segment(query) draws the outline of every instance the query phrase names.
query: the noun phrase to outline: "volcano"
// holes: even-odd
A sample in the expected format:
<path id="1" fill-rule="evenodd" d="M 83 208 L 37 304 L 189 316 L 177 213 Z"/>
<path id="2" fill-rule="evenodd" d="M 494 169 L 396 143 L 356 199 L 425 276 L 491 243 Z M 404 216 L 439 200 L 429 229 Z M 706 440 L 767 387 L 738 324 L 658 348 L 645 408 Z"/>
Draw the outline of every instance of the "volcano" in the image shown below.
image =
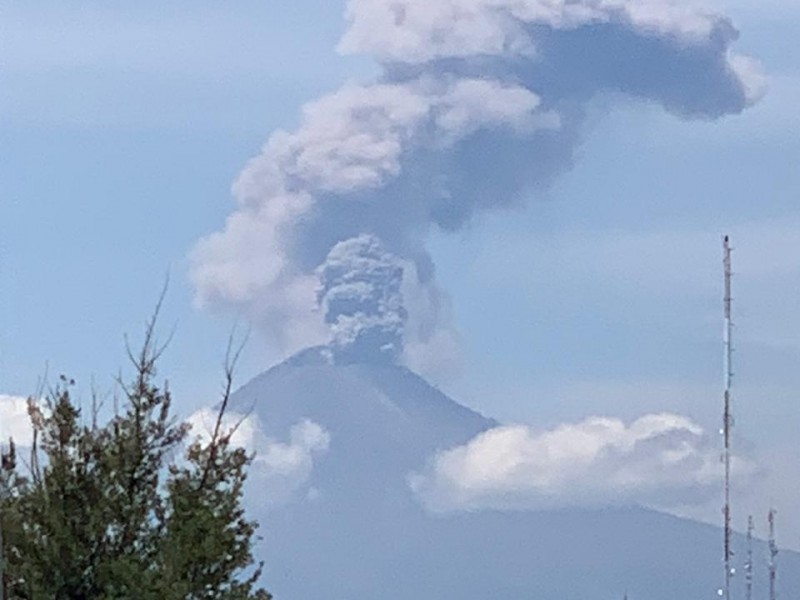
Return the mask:
<path id="1" fill-rule="evenodd" d="M 261 436 L 283 441 L 298 422 L 314 422 L 329 435 L 329 447 L 315 459 L 307 482 L 279 504 L 266 500 L 273 496 L 270 484 L 255 477 L 249 482 L 248 509 L 261 524 L 256 556 L 265 562 L 264 581 L 276 598 L 290 600 L 396 600 L 412 598 L 454 600 L 469 597 L 517 600 L 522 598 L 592 600 L 623 597 L 668 600 L 715 597 L 722 576 L 721 533 L 717 528 L 642 508 L 589 510 L 567 509 L 544 511 L 481 511 L 439 515 L 426 512 L 408 486 L 408 474 L 424 466 L 437 451 L 461 444 L 498 423 L 461 405 L 401 365 L 382 363 L 335 363 L 326 347 L 305 350 L 250 381 L 232 396 L 231 410 L 257 416 Z M 800 554 L 781 552 L 780 587 L 785 598 L 800 594 Z M 755 589 L 766 589 L 764 561 L 756 561 Z M 737 538 L 737 560 L 744 561 L 744 539 Z M 766 545 L 758 541 L 754 547 L 755 556 L 767 556 Z M 744 576 L 735 581 L 744 589 Z"/>

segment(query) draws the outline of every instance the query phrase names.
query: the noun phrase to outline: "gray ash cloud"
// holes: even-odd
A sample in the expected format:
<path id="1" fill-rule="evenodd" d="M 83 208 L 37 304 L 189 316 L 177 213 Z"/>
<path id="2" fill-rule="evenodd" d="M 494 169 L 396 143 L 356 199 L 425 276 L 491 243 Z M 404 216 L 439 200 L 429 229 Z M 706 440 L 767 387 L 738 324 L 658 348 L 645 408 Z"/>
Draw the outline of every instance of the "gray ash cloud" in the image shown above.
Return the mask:
<path id="1" fill-rule="evenodd" d="M 759 99 L 763 81 L 756 63 L 733 52 L 737 31 L 726 16 L 666 0 L 350 0 L 347 10 L 348 27 L 339 50 L 370 56 L 382 67 L 382 74 L 372 83 L 348 85 L 305 106 L 297 130 L 275 132 L 240 174 L 232 189 L 238 204 L 222 230 L 199 241 L 192 254 L 192 274 L 199 306 L 231 309 L 245 317 L 288 352 L 329 340 L 331 322 L 317 309 L 317 271 L 337 244 L 365 233 L 378 239 L 404 263 L 403 280 L 408 312 L 403 361 L 420 363 L 423 356 L 442 355 L 455 336 L 425 243 L 431 229 L 454 231 L 486 212 L 522 205 L 571 166 L 584 133 L 584 114 L 596 97 L 653 102 L 681 119 L 714 119 L 741 112 Z"/>
<path id="2" fill-rule="evenodd" d="M 407 319 L 407 312 L 403 305 L 402 291 L 403 267 L 398 259 L 386 251 L 380 241 L 375 236 L 364 234 L 336 244 L 318 270 L 321 285 L 318 298 L 331 332 L 330 348 L 337 363 L 378 361 L 395 362 L 402 351 L 404 327 Z"/>

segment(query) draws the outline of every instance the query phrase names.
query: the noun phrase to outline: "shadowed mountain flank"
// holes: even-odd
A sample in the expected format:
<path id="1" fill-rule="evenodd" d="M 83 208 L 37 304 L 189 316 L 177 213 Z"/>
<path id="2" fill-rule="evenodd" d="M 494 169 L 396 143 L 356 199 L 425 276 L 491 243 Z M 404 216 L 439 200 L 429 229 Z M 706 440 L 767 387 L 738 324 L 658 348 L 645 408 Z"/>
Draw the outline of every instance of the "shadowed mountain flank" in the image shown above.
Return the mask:
<path id="1" fill-rule="evenodd" d="M 404 367 L 379 362 L 336 364 L 327 347 L 305 350 L 252 380 L 234 394 L 231 409 L 257 417 L 261 437 L 284 441 L 299 421 L 316 423 L 330 437 L 326 452 L 316 455 L 303 483 L 280 502 L 271 502 L 275 480 L 259 478 L 257 458 L 247 497 L 251 512 L 260 522 L 263 541 L 256 552 L 266 562 L 265 580 L 276 597 L 295 600 L 396 600 L 412 598 L 445 600 L 476 596 L 504 600 L 528 598 L 589 600 L 620 598 L 627 589 L 630 598 L 666 599 L 715 597 L 722 576 L 720 529 L 637 507 L 596 509 L 565 508 L 546 511 L 466 511 L 437 516 L 426 511 L 414 495 L 407 481 L 410 473 L 425 467 L 436 452 L 462 444 L 499 424 L 455 402 Z M 785 598 L 800 593 L 800 555 L 781 552 L 780 588 Z M 766 589 L 766 569 L 756 569 L 756 590 Z M 737 557 L 745 557 L 743 538 L 737 538 Z M 767 556 L 764 543 L 755 545 L 756 556 Z"/>

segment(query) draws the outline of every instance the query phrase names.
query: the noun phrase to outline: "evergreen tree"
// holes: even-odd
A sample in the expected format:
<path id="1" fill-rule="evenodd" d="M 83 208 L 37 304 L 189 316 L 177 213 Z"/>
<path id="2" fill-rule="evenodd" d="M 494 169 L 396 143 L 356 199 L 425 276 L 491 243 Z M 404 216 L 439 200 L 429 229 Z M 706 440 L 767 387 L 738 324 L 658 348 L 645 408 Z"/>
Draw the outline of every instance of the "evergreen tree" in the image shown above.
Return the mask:
<path id="1" fill-rule="evenodd" d="M 207 441 L 189 439 L 189 426 L 172 418 L 170 390 L 155 384 L 156 364 L 163 348 L 155 348 L 153 335 L 155 316 L 148 325 L 142 351 L 132 358 L 136 374 L 131 384 L 122 386 L 123 403 L 116 415 L 103 425 L 97 424 L 99 408 L 94 403 L 89 425 L 70 394 L 72 382 L 64 378 L 42 405 L 32 400 L 28 401 L 34 439 L 29 460 L 23 460 L 12 443 L 3 455 L 0 506 L 2 591 L 0 599 L 9 600 L 269 600 L 270 594 L 256 586 L 263 566 L 254 562 L 252 547 L 257 523 L 247 519 L 242 506 L 243 487 L 252 457 L 243 449 L 230 445 L 232 430 L 223 430 L 222 424 L 231 391 L 233 358 L 226 363 L 226 385 L 213 433 Z"/>

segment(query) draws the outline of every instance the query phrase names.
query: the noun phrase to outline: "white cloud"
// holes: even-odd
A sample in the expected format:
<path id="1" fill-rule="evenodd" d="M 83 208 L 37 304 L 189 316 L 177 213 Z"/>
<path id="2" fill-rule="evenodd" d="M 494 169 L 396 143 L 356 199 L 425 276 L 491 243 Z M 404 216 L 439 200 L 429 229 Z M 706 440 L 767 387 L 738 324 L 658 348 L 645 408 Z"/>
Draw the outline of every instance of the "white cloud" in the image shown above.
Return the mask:
<path id="1" fill-rule="evenodd" d="M 449 0 L 437 2 L 426 0 L 349 0 L 347 13 L 350 26 L 340 45 L 341 52 L 371 54 L 380 60 L 424 63 L 431 60 L 482 55 L 535 55 L 535 44 L 526 28 L 532 26 L 545 26 L 563 30 L 576 28 L 584 25 L 617 21 L 622 22 L 640 31 L 679 38 L 689 43 L 706 40 L 719 23 L 719 15 L 698 8 L 696 4 L 666 0 Z"/>
<path id="2" fill-rule="evenodd" d="M 13 438 L 14 442 L 20 446 L 29 446 L 32 442 L 32 431 L 27 406 L 27 399 L 18 396 L 0 395 L 0 443 L 7 443 L 9 438 Z"/>
<path id="3" fill-rule="evenodd" d="M 255 462 L 265 473 L 294 478 L 306 481 L 311 474 L 315 455 L 326 452 L 330 443 L 330 434 L 323 428 L 311 420 L 302 420 L 291 428 L 288 443 L 270 440 L 258 450 L 260 445 L 256 444 L 256 457 Z"/>
<path id="4" fill-rule="evenodd" d="M 655 508 L 666 509 L 699 503 L 718 491 L 720 480 L 719 449 L 697 424 L 684 417 L 672 414 L 652 414 L 627 424 L 615 418 L 591 418 L 579 423 L 562 425 L 547 431 L 536 431 L 524 425 L 502 426 L 482 433 L 466 444 L 437 454 L 427 470 L 409 477 L 410 485 L 423 503 L 433 511 L 492 509 L 536 509 L 566 506 L 644 505 Z M 735 465 L 740 478 L 752 472 L 754 466 L 738 458 Z"/>
<path id="5" fill-rule="evenodd" d="M 258 417 L 254 415 L 243 415 L 231 412 L 225 415 L 222 425 L 224 431 L 237 427 L 230 441 L 234 446 L 243 447 L 256 455 L 248 475 L 249 489 L 260 504 L 278 504 L 291 500 L 298 491 L 306 488 L 312 475 L 315 459 L 327 452 L 330 442 L 330 435 L 321 425 L 309 420 L 301 420 L 289 430 L 289 440 L 284 442 L 270 438 L 263 433 Z M 212 409 L 203 409 L 190 416 L 188 421 L 192 426 L 192 435 L 207 441 L 210 437 L 217 415 Z"/>

